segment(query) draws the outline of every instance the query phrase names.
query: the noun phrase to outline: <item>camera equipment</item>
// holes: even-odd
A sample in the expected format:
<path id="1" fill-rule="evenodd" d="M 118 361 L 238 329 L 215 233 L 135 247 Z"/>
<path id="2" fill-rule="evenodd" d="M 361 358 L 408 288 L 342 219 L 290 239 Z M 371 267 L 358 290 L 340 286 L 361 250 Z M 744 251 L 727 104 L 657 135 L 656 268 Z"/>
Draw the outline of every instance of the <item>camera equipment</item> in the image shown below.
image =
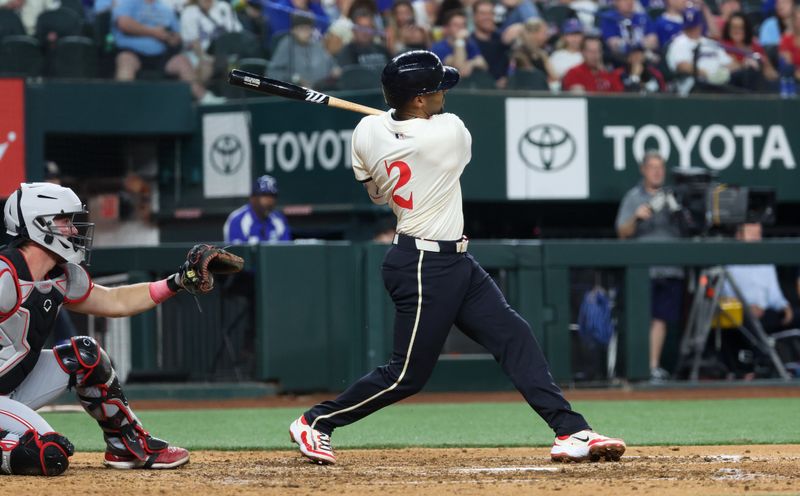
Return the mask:
<path id="1" fill-rule="evenodd" d="M 690 235 L 704 235 L 715 229 L 733 228 L 744 223 L 774 224 L 775 219 L 776 194 L 774 189 L 766 187 L 739 186 L 726 184 L 716 181 L 716 172 L 699 168 L 677 169 L 673 169 L 674 186 L 670 192 L 681 206 L 680 213 L 683 229 Z"/>
<path id="2" fill-rule="evenodd" d="M 791 377 L 775 348 L 775 338 L 768 335 L 748 305 L 742 303 L 742 316 L 738 318 L 734 316 L 731 310 L 720 304 L 724 286 L 728 285 L 739 302 L 745 302 L 741 289 L 725 268 L 717 266 L 702 271 L 698 279 L 698 284 L 684 334 L 680 346 L 680 353 L 676 371 L 680 374 L 686 373 L 688 380 L 697 381 L 700 377 L 700 372 L 709 336 L 714 329 L 718 343 L 721 329 L 726 326 L 730 331 L 737 330 L 746 338 L 749 343 L 767 359 L 781 378 L 787 380 Z"/>

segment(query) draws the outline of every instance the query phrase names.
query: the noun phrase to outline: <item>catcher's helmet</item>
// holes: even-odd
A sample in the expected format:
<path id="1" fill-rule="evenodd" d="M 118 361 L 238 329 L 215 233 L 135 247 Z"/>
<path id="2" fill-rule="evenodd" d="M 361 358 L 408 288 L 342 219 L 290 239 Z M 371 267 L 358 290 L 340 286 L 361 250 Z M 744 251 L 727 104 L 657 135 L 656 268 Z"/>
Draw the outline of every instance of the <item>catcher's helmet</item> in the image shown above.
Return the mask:
<path id="1" fill-rule="evenodd" d="M 460 78 L 457 69 L 449 66 L 444 66 L 438 56 L 432 52 L 425 50 L 415 50 L 395 56 L 383 69 L 381 79 L 385 99 L 389 106 L 396 109 L 403 106 L 407 101 L 416 96 L 449 89 L 455 86 Z"/>
<path id="2" fill-rule="evenodd" d="M 77 264 L 84 262 L 88 263 L 93 239 L 94 223 L 74 221 L 76 216 L 84 217 L 88 212 L 80 199 L 71 189 L 49 183 L 21 183 L 19 188 L 10 195 L 4 207 L 4 219 L 7 233 L 18 238 L 30 240 L 53 252 L 69 262 Z M 55 221 L 56 217 L 66 218 L 66 224 L 60 228 Z"/>

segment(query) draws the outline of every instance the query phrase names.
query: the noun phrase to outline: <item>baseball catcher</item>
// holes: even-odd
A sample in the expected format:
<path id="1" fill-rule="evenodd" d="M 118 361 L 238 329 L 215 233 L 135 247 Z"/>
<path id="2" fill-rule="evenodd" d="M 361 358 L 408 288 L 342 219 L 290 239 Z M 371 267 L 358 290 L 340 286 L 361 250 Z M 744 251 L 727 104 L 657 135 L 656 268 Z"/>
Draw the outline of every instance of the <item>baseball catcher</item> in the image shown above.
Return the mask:
<path id="1" fill-rule="evenodd" d="M 73 190 L 49 183 L 23 183 L 7 200 L 3 211 L 7 233 L 14 237 L 9 246 L 0 249 L 0 473 L 20 475 L 59 475 L 67 469 L 74 449 L 69 440 L 55 431 L 35 410 L 55 400 L 64 390 L 74 388 L 82 406 L 100 425 L 106 444 L 104 465 L 119 469 L 167 469 L 181 466 L 189 461 L 189 452 L 150 435 L 133 412 L 124 394 L 109 357 L 92 337 L 79 336 L 50 350 L 43 350 L 43 346 L 54 325 L 57 314 L 62 306 L 76 312 L 105 317 L 132 316 L 150 309 L 184 290 L 194 294 L 204 294 L 214 289 L 214 273 L 232 273 L 242 269 L 244 260 L 226 251 L 209 245 L 195 245 L 176 273 L 162 280 L 110 288 L 94 284 L 85 268 L 91 251 L 93 224 L 75 220 L 88 213 Z"/>

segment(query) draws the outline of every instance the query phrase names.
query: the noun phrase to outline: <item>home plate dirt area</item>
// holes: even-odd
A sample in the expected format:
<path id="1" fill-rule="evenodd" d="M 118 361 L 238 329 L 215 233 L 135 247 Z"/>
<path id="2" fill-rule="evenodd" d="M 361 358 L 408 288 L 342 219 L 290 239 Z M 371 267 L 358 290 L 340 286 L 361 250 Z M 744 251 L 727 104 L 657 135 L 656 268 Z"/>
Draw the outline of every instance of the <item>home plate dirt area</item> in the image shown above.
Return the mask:
<path id="1" fill-rule="evenodd" d="M 543 448 L 410 449 L 370 450 L 340 450 L 336 466 L 319 466 L 308 463 L 294 451 L 195 451 L 189 465 L 173 471 L 120 471 L 102 468 L 100 453 L 76 453 L 68 473 L 56 478 L 0 476 L 3 494 L 20 495 L 84 494 L 123 495 L 227 495 L 260 494 L 277 495 L 456 494 L 510 495 L 552 492 L 557 494 L 584 495 L 612 494 L 616 495 L 779 494 L 800 494 L 800 445 L 739 445 L 732 446 L 629 447 L 621 462 L 558 464 L 549 461 L 548 450 Z"/>

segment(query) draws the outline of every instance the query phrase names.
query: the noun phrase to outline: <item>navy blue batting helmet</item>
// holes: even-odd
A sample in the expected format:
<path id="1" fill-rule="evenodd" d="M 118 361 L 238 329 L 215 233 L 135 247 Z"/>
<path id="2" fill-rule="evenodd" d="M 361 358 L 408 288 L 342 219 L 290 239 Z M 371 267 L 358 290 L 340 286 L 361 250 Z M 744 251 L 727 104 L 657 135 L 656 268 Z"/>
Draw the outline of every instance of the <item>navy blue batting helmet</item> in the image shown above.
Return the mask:
<path id="1" fill-rule="evenodd" d="M 278 195 L 278 188 L 276 179 L 270 175 L 262 175 L 254 181 L 252 189 L 251 196 L 264 195 Z"/>
<path id="2" fill-rule="evenodd" d="M 456 85 L 461 77 L 454 67 L 444 66 L 438 56 L 432 52 L 425 50 L 414 50 L 396 56 L 384 67 L 381 77 L 384 96 L 390 107 L 397 109 L 416 96 L 450 89 Z"/>

